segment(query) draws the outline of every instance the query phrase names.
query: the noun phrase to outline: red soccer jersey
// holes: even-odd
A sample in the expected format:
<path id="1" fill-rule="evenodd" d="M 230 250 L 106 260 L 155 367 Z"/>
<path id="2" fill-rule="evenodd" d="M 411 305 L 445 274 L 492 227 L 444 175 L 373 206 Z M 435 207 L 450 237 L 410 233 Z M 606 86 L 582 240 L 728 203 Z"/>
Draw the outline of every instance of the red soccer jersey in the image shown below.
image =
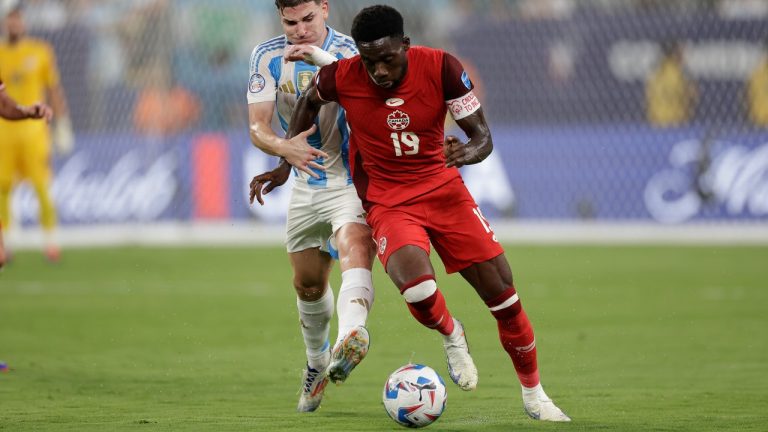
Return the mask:
<path id="1" fill-rule="evenodd" d="M 446 168 L 443 151 L 444 125 L 447 110 L 446 101 L 459 98 L 470 92 L 473 87 L 457 58 L 441 50 L 415 46 L 407 51 L 408 69 L 400 85 L 393 89 L 385 89 L 376 85 L 369 76 L 359 56 L 341 60 L 320 70 L 317 79 L 317 88 L 321 99 L 338 102 L 346 110 L 348 123 L 351 129 L 350 146 L 350 161 L 353 180 L 359 195 L 367 209 L 372 203 L 392 207 L 434 190 L 460 175 L 456 168 Z"/>

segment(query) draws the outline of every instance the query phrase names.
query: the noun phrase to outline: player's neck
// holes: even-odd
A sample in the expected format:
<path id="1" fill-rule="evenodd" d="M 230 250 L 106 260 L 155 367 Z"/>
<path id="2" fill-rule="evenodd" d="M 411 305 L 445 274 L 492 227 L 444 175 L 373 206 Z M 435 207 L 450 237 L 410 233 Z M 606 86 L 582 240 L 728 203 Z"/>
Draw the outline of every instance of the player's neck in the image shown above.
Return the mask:
<path id="1" fill-rule="evenodd" d="M 19 43 L 20 43 L 23 38 L 23 35 L 8 35 L 6 40 L 8 44 L 13 46 L 18 44 Z"/>
<path id="2" fill-rule="evenodd" d="M 318 40 L 315 46 L 322 48 L 327 38 L 329 33 L 329 29 L 327 25 L 325 26 L 324 27 L 324 31 L 322 35 Z"/>

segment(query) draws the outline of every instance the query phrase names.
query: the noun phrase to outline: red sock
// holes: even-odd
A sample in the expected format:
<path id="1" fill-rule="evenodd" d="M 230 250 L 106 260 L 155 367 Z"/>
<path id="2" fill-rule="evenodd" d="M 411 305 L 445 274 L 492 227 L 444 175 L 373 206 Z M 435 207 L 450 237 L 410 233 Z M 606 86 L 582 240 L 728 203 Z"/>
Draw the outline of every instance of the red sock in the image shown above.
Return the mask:
<path id="1" fill-rule="evenodd" d="M 538 385 L 540 380 L 537 365 L 537 360 L 534 333 L 531 324 L 520 303 L 514 287 L 509 287 L 504 293 L 486 303 L 493 315 L 497 320 L 500 339 L 503 347 L 511 358 L 522 386 L 530 388 Z"/>
<path id="2" fill-rule="evenodd" d="M 427 275 L 416 279 L 404 285 L 400 293 L 405 297 L 409 310 L 416 320 L 426 327 L 437 330 L 444 335 L 450 335 L 454 328 L 453 318 L 447 308 L 445 300 L 441 292 L 437 287 L 433 276 Z"/>

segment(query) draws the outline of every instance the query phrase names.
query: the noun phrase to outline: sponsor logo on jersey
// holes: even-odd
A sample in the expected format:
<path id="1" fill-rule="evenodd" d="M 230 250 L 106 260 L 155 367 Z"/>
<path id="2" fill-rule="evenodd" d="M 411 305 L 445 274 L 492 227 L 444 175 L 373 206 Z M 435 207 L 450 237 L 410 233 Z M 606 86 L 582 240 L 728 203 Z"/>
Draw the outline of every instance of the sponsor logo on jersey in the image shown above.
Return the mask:
<path id="1" fill-rule="evenodd" d="M 296 91 L 294 86 L 293 81 L 288 81 L 281 86 L 280 86 L 279 90 L 282 92 L 292 94 L 296 94 Z"/>
<path id="2" fill-rule="evenodd" d="M 314 73 L 310 71 L 303 71 L 298 73 L 297 81 L 299 92 L 303 92 L 310 86 L 312 78 Z"/>
<path id="3" fill-rule="evenodd" d="M 403 130 L 409 126 L 410 122 L 410 118 L 408 114 L 403 112 L 399 110 L 397 110 L 388 115 L 387 119 L 387 123 L 390 128 L 397 131 Z"/>
<path id="4" fill-rule="evenodd" d="M 383 236 L 378 240 L 378 250 L 380 255 L 384 255 L 387 245 L 387 238 Z"/>
<path id="5" fill-rule="evenodd" d="M 385 101 L 385 104 L 390 107 L 396 107 L 400 106 L 404 104 L 404 100 L 399 98 L 390 98 Z"/>
<path id="6" fill-rule="evenodd" d="M 471 89 L 471 80 L 470 80 L 466 71 L 463 71 L 462 75 L 461 76 L 462 83 L 464 84 L 467 89 Z"/>
<path id="7" fill-rule="evenodd" d="M 250 77 L 249 84 L 249 91 L 252 93 L 259 93 L 265 88 L 266 82 L 265 78 L 261 74 L 255 73 Z"/>

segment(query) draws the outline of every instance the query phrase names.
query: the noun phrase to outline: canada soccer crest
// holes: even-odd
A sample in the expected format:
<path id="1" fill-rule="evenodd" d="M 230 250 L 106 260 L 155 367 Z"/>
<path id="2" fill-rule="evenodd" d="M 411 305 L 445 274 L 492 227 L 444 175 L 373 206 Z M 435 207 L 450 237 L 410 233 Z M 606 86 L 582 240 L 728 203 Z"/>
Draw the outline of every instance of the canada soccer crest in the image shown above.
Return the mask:
<path id="1" fill-rule="evenodd" d="M 403 112 L 399 110 L 397 110 L 388 115 L 387 119 L 387 123 L 390 128 L 397 131 L 403 130 L 409 126 L 410 122 L 410 118 L 408 114 Z"/>
<path id="2" fill-rule="evenodd" d="M 382 236 L 377 243 L 378 246 L 378 250 L 380 255 L 384 255 L 387 245 L 387 238 L 383 236 Z"/>

